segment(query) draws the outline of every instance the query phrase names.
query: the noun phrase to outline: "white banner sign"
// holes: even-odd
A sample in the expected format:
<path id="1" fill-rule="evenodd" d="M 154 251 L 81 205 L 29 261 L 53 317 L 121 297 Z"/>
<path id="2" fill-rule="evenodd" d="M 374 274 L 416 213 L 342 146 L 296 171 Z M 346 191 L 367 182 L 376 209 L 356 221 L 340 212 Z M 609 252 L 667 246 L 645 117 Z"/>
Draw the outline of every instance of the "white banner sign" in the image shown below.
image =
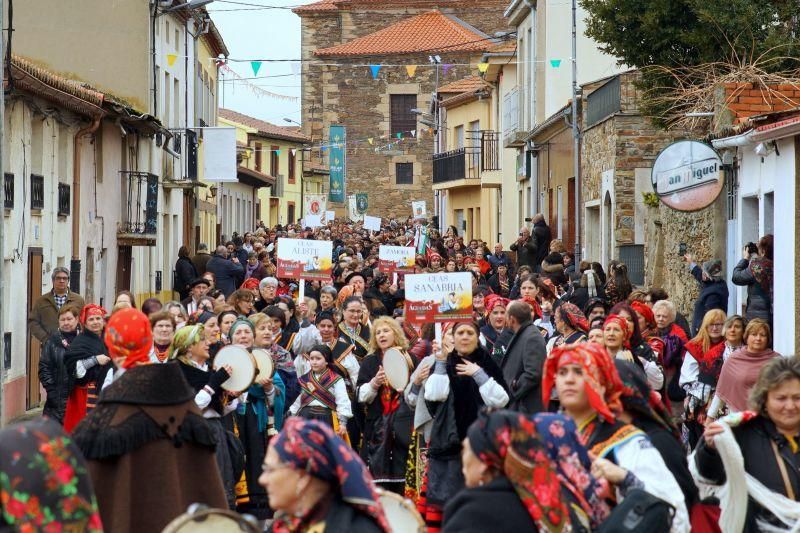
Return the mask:
<path id="1" fill-rule="evenodd" d="M 201 145 L 203 152 L 203 180 L 211 182 L 237 182 L 236 137 L 236 130 L 232 127 L 207 127 L 202 130 L 203 140 Z"/>
<path id="2" fill-rule="evenodd" d="M 329 210 L 325 212 L 325 219 L 324 221 L 326 224 L 335 220 L 335 211 Z"/>
<path id="3" fill-rule="evenodd" d="M 304 216 L 313 215 L 317 216 L 321 218 L 326 210 L 327 204 L 327 195 L 323 194 L 305 194 L 304 204 L 305 208 Z"/>
<path id="4" fill-rule="evenodd" d="M 379 271 L 386 273 L 402 272 L 403 273 L 413 273 L 415 269 L 415 247 L 408 247 L 384 245 L 380 245 L 379 250 Z"/>
<path id="5" fill-rule="evenodd" d="M 459 272 L 455 273 L 440 273 L 408 274 L 405 278 L 405 319 L 412 323 L 439 322 L 457 320 L 470 320 L 472 316 L 472 275 L 468 272 Z"/>
<path id="6" fill-rule="evenodd" d="M 381 217 L 376 217 L 365 215 L 364 218 L 364 228 L 368 230 L 376 231 L 380 231 L 381 227 Z"/>
<path id="7" fill-rule="evenodd" d="M 426 201 L 412 201 L 412 208 L 413 218 L 424 218 L 427 216 L 426 209 Z"/>
<path id="8" fill-rule="evenodd" d="M 319 227 L 324 225 L 322 221 L 322 216 L 318 215 L 307 214 L 305 218 L 304 227 L 309 227 L 314 228 Z"/>
<path id="9" fill-rule="evenodd" d="M 277 252 L 277 275 L 281 278 L 330 280 L 332 271 L 332 241 L 279 238 Z"/>

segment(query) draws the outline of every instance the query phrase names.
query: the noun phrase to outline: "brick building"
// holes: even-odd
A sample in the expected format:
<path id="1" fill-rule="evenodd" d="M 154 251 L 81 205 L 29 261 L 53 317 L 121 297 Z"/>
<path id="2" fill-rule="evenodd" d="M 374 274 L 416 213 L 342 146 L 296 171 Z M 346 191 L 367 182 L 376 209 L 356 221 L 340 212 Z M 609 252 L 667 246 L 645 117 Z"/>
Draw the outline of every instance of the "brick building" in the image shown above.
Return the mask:
<path id="1" fill-rule="evenodd" d="M 407 0 L 381 3 L 373 0 L 324 0 L 293 10 L 302 18 L 302 121 L 305 134 L 315 140 L 311 153 L 311 164 L 327 164 L 325 146 L 330 124 L 345 125 L 347 133 L 347 165 L 346 194 L 369 193 L 370 213 L 402 216 L 410 214 L 410 201 L 427 200 L 429 213 L 433 213 L 432 173 L 433 133 L 418 121 L 419 112 L 429 112 L 436 87 L 476 73 L 481 54 L 498 43 L 495 33 L 508 27 L 502 13 L 503 1 Z M 429 61 L 436 56 L 441 59 L 438 65 Z M 334 205 L 341 215 L 345 205 Z"/>

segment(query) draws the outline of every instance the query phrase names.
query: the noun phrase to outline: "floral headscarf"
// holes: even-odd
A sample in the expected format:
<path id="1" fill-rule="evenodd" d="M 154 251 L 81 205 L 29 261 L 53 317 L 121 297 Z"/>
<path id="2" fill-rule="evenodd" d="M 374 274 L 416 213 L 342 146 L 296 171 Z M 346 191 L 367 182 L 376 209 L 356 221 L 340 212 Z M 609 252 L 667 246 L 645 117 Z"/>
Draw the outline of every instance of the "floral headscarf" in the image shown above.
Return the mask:
<path id="1" fill-rule="evenodd" d="M 35 420 L 7 427 L 0 432 L 0 529 L 5 531 L 7 526 L 13 531 L 85 531 L 91 533 L 103 532 L 103 527 L 86 462 L 77 447 L 56 422 L 47 418 L 40 418 Z"/>
<path id="2" fill-rule="evenodd" d="M 671 422 L 671 415 L 663 403 L 659 394 L 652 390 L 647 382 L 647 378 L 642 369 L 633 363 L 622 360 L 615 360 L 614 362 L 623 385 L 621 400 L 624 409 L 632 414 L 648 418 L 674 434 L 679 439 L 680 434 Z"/>
<path id="3" fill-rule="evenodd" d="M 104 341 L 108 349 L 109 355 L 112 359 L 125 358 L 121 365 L 125 369 L 129 369 L 140 363 L 149 363 L 149 356 L 153 343 L 153 338 L 149 319 L 144 313 L 136 309 L 129 308 L 117 311 L 110 319 L 105 330 Z"/>
<path id="4" fill-rule="evenodd" d="M 568 325 L 574 329 L 588 334 L 589 324 L 583 312 L 575 305 L 566 301 L 559 306 L 557 312 L 562 320 L 564 320 Z"/>
<path id="5" fill-rule="evenodd" d="M 623 386 L 618 373 L 611 358 L 603 346 L 593 343 L 580 343 L 555 347 L 545 361 L 542 383 L 542 397 L 545 404 L 549 403 L 552 390 L 555 385 L 555 378 L 559 368 L 571 364 L 575 364 L 581 366 L 583 370 L 585 390 L 591 407 L 596 411 L 599 416 L 608 422 L 613 422 L 616 418 L 616 414 L 622 410 L 621 398 Z"/>
<path id="6" fill-rule="evenodd" d="M 590 473 L 591 463 L 586 450 L 580 443 L 574 421 L 564 415 L 540 413 L 533 416 L 506 410 L 490 412 L 483 410 L 466 433 L 472 451 L 484 463 L 503 473 L 511 483 L 523 504 L 540 531 L 572 531 L 568 493 L 590 519 L 594 527 L 608 517 L 609 509 L 602 496 L 604 488 Z"/>
<path id="7" fill-rule="evenodd" d="M 607 317 L 603 326 L 605 330 L 607 324 L 613 323 L 618 325 L 622 331 L 624 337 L 623 340 L 623 347 L 630 350 L 630 340 L 632 333 L 630 330 L 627 320 L 620 315 L 612 314 Z"/>
<path id="8" fill-rule="evenodd" d="M 484 303 L 485 307 L 485 312 L 487 316 L 492 312 L 494 308 L 498 306 L 507 307 L 510 302 L 511 301 L 507 299 L 495 294 L 490 294 L 485 297 Z"/>
<path id="9" fill-rule="evenodd" d="M 82 325 L 85 325 L 88 319 L 93 316 L 99 316 L 104 317 L 108 315 L 107 310 L 101 306 L 96 304 L 87 304 L 81 309 L 79 320 Z"/>
<path id="10" fill-rule="evenodd" d="M 343 500 L 373 519 L 382 531 L 391 531 L 378 498 L 373 479 L 366 466 L 350 446 L 334 433 L 330 426 L 316 420 L 307 420 L 297 417 L 291 417 L 286 422 L 281 432 L 269 443 L 275 450 L 283 463 L 290 465 L 334 486 L 336 492 L 340 494 Z M 276 516 L 273 529 L 277 533 L 295 531 L 302 518 L 287 516 Z"/>
<path id="11" fill-rule="evenodd" d="M 204 326 L 201 324 L 187 325 L 178 330 L 175 334 L 168 353 L 168 359 L 174 359 L 186 354 L 191 346 L 205 338 L 204 333 Z"/>
<path id="12" fill-rule="evenodd" d="M 258 280 L 254 278 L 249 278 L 243 282 L 240 287 L 240 289 L 258 290 L 259 288 L 259 280 Z"/>

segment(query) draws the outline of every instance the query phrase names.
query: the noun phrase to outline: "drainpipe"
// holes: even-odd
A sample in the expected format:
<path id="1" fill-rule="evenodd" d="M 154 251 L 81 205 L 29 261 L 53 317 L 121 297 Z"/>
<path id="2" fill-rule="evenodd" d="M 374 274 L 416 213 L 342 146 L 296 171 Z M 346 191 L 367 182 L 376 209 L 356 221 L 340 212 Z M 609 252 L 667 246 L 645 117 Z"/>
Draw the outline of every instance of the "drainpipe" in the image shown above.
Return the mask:
<path id="1" fill-rule="evenodd" d="M 76 292 L 80 292 L 80 274 L 81 270 L 80 251 L 80 222 L 81 218 L 80 197 L 80 139 L 84 136 L 94 134 L 100 126 L 103 116 L 102 114 L 95 117 L 90 125 L 79 130 L 74 136 L 73 151 L 73 172 L 72 193 L 73 197 L 72 216 L 72 258 L 70 266 L 70 290 Z"/>

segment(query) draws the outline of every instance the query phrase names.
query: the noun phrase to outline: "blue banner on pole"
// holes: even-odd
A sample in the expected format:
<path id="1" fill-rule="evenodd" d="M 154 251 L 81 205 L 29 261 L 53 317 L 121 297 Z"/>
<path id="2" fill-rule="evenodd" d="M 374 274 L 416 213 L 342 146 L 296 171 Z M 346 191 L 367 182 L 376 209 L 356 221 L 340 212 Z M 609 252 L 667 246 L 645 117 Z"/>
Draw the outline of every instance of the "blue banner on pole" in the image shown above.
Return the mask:
<path id="1" fill-rule="evenodd" d="M 346 163 L 346 134 L 345 127 L 340 125 L 331 125 L 329 131 L 329 143 L 328 147 L 329 157 L 329 202 L 345 203 Z"/>

